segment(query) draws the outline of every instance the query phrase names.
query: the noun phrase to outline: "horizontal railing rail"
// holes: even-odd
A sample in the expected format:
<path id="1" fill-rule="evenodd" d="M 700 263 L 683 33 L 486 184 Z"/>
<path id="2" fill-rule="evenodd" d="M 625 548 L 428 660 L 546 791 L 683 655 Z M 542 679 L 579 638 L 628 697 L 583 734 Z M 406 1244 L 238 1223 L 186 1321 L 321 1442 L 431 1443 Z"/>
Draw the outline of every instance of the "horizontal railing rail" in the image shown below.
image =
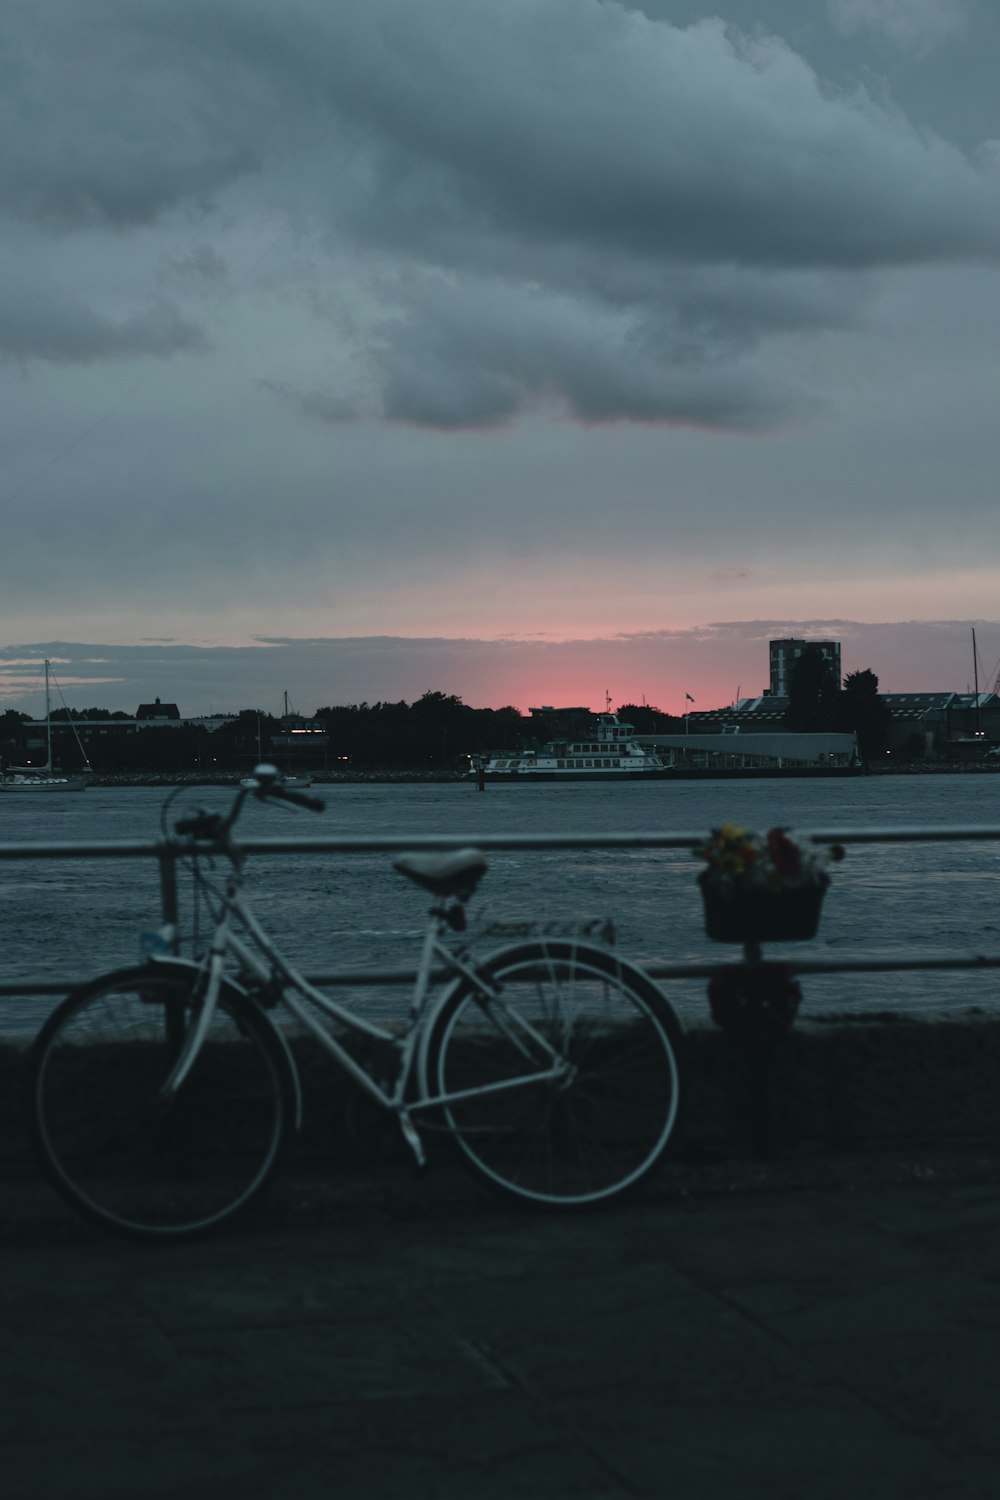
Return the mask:
<path id="1" fill-rule="evenodd" d="M 534 834 L 520 833 L 391 835 L 240 839 L 240 847 L 249 855 L 288 854 L 345 854 L 448 851 L 469 847 L 490 851 L 617 849 L 696 850 L 705 844 L 705 833 L 601 833 Z M 177 926 L 179 911 L 176 865 L 192 853 L 191 843 L 168 839 L 142 840 L 34 841 L 0 843 L 0 861 L 124 858 L 153 858 L 159 863 L 162 921 Z M 1000 968 L 1000 954 L 943 954 L 911 959 L 881 956 L 829 959 L 794 958 L 781 960 L 794 975 L 949 970 L 984 970 Z M 912 827 L 811 829 L 802 833 L 818 844 L 884 844 L 1000 841 L 1000 825 L 945 825 Z M 358 969 L 308 975 L 312 983 L 324 986 L 387 986 L 413 983 L 414 969 Z M 645 963 L 646 971 L 655 979 L 701 979 L 732 966 L 732 959 L 715 963 Z M 61 994 L 69 987 L 65 978 L 56 981 L 33 978 L 13 981 L 0 979 L 0 997 Z"/>

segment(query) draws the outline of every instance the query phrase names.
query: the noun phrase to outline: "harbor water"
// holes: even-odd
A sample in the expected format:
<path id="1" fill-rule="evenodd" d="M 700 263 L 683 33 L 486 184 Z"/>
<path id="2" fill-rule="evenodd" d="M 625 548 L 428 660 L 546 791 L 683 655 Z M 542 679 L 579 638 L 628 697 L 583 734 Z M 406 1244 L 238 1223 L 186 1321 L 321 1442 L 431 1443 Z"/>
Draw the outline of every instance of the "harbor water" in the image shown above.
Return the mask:
<path id="1" fill-rule="evenodd" d="M 379 835 L 400 839 L 423 834 L 459 835 L 472 846 L 480 834 L 705 833 L 724 821 L 763 830 L 775 824 L 800 830 L 997 825 L 1000 778 L 985 774 L 927 774 L 820 780 L 501 786 L 479 793 L 470 784 L 338 784 L 316 788 L 328 805 L 320 816 L 279 805 L 248 805 L 239 830 L 253 836 Z M 819 935 L 810 945 L 774 945 L 767 956 L 856 957 L 863 954 L 907 958 L 1000 952 L 1000 842 L 854 845 L 834 871 Z M 623 952 L 643 962 L 714 962 L 740 954 L 705 939 L 696 877 L 701 863 L 685 850 L 491 852 L 489 872 L 469 910 L 475 919 L 499 922 L 610 916 Z M 155 860 L 128 859 L 0 861 L 3 939 L 0 974 L 4 982 L 47 978 L 71 985 L 138 958 L 140 933 L 160 925 L 159 888 Z M 428 899 L 392 870 L 390 855 L 256 855 L 247 865 L 247 891 L 255 910 L 303 972 L 413 966 Z M 97 786 L 81 794 L 0 797 L 0 842 L 156 838 L 164 789 Z M 837 1012 L 959 1013 L 974 1007 L 996 1010 L 1000 971 L 811 976 L 804 979 L 804 1015 Z M 0 997 L 0 1026 L 6 1037 L 30 1034 L 59 997 Z M 663 980 L 664 991 L 687 1021 L 705 1016 L 704 984 Z M 224 809 L 232 788 L 197 788 L 181 792 L 171 805 L 174 818 L 199 805 Z M 360 988 L 348 999 L 360 1009 L 404 1011 L 404 995 Z M 190 940 L 194 919 L 189 884 L 184 887 L 183 931 Z"/>

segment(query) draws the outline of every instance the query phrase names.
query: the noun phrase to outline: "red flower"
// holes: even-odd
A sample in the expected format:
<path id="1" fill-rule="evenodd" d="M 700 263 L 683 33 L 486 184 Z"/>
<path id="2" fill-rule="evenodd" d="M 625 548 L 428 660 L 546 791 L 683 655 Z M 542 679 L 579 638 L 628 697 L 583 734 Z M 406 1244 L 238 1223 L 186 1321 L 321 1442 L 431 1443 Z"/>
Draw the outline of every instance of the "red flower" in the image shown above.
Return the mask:
<path id="1" fill-rule="evenodd" d="M 774 828 L 768 832 L 766 838 L 769 855 L 779 876 L 783 879 L 795 879 L 800 875 L 801 866 L 799 850 L 795 844 L 787 838 L 781 828 Z"/>

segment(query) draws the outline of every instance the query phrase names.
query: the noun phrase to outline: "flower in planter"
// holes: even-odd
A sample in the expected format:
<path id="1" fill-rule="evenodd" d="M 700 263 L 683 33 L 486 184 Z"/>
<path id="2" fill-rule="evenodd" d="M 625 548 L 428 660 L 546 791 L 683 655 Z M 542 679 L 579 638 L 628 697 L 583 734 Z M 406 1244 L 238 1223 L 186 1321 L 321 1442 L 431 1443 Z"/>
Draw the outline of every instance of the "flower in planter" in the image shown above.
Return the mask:
<path id="1" fill-rule="evenodd" d="M 821 846 L 804 836 L 783 828 L 773 828 L 763 836 L 730 823 L 713 830 L 708 842 L 696 851 L 707 864 L 700 878 L 703 885 L 709 884 L 723 890 L 740 891 L 775 892 L 826 884 L 826 866 L 845 857 L 841 845 Z"/>

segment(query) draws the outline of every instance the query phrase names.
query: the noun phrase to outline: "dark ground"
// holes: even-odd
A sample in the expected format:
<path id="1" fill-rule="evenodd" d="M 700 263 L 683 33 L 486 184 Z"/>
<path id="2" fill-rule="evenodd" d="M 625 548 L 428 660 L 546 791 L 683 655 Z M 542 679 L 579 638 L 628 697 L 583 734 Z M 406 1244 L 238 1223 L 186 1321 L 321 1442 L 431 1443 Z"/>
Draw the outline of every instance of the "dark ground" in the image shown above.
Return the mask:
<path id="1" fill-rule="evenodd" d="M 108 1239 L 79 1225 L 31 1174 L 9 1174 L 0 1221 L 4 1494 L 32 1500 L 66 1497 L 200 1496 L 308 1500 L 314 1497 L 576 1497 L 666 1496 L 830 1500 L 852 1497 L 995 1497 L 1000 1447 L 1000 1150 L 906 1149 L 788 1154 L 766 1163 L 743 1157 L 672 1161 L 638 1200 L 576 1218 L 507 1209 L 445 1164 L 418 1180 L 397 1162 L 278 1183 L 258 1221 L 204 1243 L 157 1250 Z"/>

